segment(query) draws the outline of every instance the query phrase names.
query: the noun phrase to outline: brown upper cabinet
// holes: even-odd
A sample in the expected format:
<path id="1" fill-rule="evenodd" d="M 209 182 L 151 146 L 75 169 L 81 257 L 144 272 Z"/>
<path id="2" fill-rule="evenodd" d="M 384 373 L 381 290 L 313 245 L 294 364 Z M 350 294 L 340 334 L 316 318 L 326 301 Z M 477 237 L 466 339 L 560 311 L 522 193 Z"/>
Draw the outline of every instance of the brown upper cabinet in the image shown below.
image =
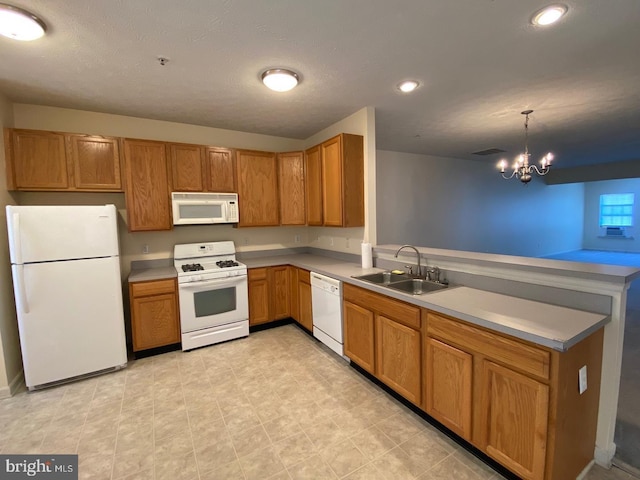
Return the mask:
<path id="1" fill-rule="evenodd" d="M 232 150 L 216 147 L 206 147 L 206 166 L 205 164 L 206 185 L 207 190 L 211 192 L 228 193 L 234 193 L 237 191 L 236 186 L 234 166 Z"/>
<path id="2" fill-rule="evenodd" d="M 172 191 L 179 192 L 214 192 L 218 193 L 235 192 L 235 177 L 233 164 L 232 151 L 228 149 L 216 147 L 207 147 L 199 145 L 179 144 L 169 144 L 169 157 L 171 162 L 172 182 Z"/>
<path id="3" fill-rule="evenodd" d="M 5 129 L 5 140 L 7 172 L 7 188 L 11 190 L 122 191 L 118 138 L 33 130 Z"/>
<path id="4" fill-rule="evenodd" d="M 341 134 L 324 142 L 320 146 L 320 155 L 322 174 L 322 207 L 323 225 L 327 226 L 346 227 L 364 226 L 364 170 L 363 137 L 359 135 Z"/>
<path id="5" fill-rule="evenodd" d="M 72 184 L 77 190 L 122 191 L 120 166 L 119 143 L 118 138 L 87 135 L 66 135 L 68 158 L 68 169 L 73 178 Z"/>
<path id="6" fill-rule="evenodd" d="M 278 176 L 280 207 L 280 225 L 305 225 L 305 181 L 304 156 L 303 152 L 277 153 L 278 169 Z"/>
<path id="7" fill-rule="evenodd" d="M 130 139 L 124 139 L 125 174 L 126 182 L 125 196 L 127 208 L 128 226 L 130 232 L 139 231 L 168 230 L 172 229 L 169 188 L 169 179 L 166 144 L 162 142 Z"/>
<path id="8" fill-rule="evenodd" d="M 236 150 L 236 164 L 239 210 L 239 227 L 258 226 L 279 226 L 278 175 L 276 153 L 269 152 L 242 150 Z"/>
<path id="9" fill-rule="evenodd" d="M 311 226 L 319 226 L 323 225 L 322 197 L 322 165 L 320 155 L 320 144 L 309 149 L 305 153 L 306 187 L 306 208 L 307 224 Z"/>
<path id="10" fill-rule="evenodd" d="M 200 192 L 204 191 L 205 187 L 203 171 L 204 161 L 204 147 L 199 145 L 179 144 L 169 144 L 168 147 L 172 175 L 171 190 L 178 192 Z"/>

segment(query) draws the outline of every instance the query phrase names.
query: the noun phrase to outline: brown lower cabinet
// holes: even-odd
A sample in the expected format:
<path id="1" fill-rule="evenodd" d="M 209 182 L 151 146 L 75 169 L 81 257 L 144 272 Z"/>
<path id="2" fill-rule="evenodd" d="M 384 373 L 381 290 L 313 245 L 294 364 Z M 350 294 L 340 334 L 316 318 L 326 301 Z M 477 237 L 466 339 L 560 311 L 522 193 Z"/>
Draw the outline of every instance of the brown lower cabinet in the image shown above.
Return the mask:
<path id="1" fill-rule="evenodd" d="M 249 322 L 250 326 L 262 324 L 277 320 L 288 318 L 291 316 L 290 305 L 289 266 L 278 266 L 248 269 Z"/>
<path id="2" fill-rule="evenodd" d="M 313 328 L 312 309 L 312 297 L 310 279 L 310 271 L 302 269 L 298 269 L 298 281 L 297 285 L 298 299 L 298 316 L 294 319 L 307 330 L 312 332 Z"/>
<path id="3" fill-rule="evenodd" d="M 420 405 L 422 396 L 422 362 L 421 357 L 422 343 L 420 309 L 410 304 L 344 283 L 343 288 L 343 311 L 345 355 L 413 403 Z"/>
<path id="4" fill-rule="evenodd" d="M 602 328 L 563 353 L 492 331 L 360 288 L 345 283 L 343 310 L 344 315 L 345 355 L 455 433 L 522 478 L 528 480 L 563 480 L 577 477 L 593 458 L 597 422 L 603 342 Z M 589 388 L 582 394 L 578 391 L 578 369 L 587 366 Z"/>
<path id="5" fill-rule="evenodd" d="M 179 343 L 181 338 L 178 303 L 177 298 L 177 279 L 163 279 L 152 281 L 135 282 L 129 284 L 133 351 L 139 351 Z"/>

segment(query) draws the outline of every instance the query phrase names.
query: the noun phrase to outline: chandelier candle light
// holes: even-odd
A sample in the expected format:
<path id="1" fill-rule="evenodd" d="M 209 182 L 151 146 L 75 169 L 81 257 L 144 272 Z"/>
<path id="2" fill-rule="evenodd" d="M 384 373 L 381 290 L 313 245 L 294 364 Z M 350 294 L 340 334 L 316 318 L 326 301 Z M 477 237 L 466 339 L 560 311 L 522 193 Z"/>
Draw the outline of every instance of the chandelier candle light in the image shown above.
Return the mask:
<path id="1" fill-rule="evenodd" d="M 549 152 L 540 160 L 541 168 L 539 168 L 535 165 L 529 165 L 529 159 L 530 155 L 528 149 L 528 128 L 529 114 L 533 113 L 533 110 L 526 110 L 520 113 L 526 116 L 525 125 L 525 149 L 524 153 L 518 156 L 513 166 L 513 171 L 510 176 L 505 175 L 505 170 L 508 165 L 506 159 L 501 159 L 498 164 L 498 168 L 499 168 L 503 178 L 508 179 L 515 177 L 525 184 L 531 181 L 534 172 L 541 176 L 545 175 L 549 172 L 553 155 Z"/>

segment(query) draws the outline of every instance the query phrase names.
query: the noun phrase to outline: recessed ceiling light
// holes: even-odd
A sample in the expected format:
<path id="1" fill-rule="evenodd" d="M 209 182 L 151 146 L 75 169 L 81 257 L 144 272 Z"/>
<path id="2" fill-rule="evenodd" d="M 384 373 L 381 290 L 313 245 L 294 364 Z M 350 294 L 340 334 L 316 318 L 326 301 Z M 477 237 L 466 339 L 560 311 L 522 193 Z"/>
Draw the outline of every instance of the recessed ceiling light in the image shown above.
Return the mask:
<path id="1" fill-rule="evenodd" d="M 46 30 L 46 24 L 36 16 L 27 11 L 11 5 L 4 4 L 0 4 L 0 35 L 17 40 L 28 41 L 37 39 L 43 36 Z"/>
<path id="2" fill-rule="evenodd" d="M 266 86 L 272 90 L 279 92 L 284 92 L 293 89 L 299 82 L 299 76 L 294 72 L 290 70 L 277 68 L 278 69 L 271 69 L 264 71 L 261 77 L 264 84 Z"/>
<path id="3" fill-rule="evenodd" d="M 542 26 L 546 26 L 552 24 L 556 22 L 565 15 L 568 9 L 567 5 L 559 4 L 554 4 L 556 5 L 551 5 L 544 8 L 534 14 L 531 21 L 533 25 Z"/>
<path id="4" fill-rule="evenodd" d="M 404 81 L 399 84 L 398 85 L 398 89 L 404 93 L 408 93 L 413 91 L 419 86 L 419 82 L 418 82 L 414 80 L 407 80 L 409 81 Z"/>

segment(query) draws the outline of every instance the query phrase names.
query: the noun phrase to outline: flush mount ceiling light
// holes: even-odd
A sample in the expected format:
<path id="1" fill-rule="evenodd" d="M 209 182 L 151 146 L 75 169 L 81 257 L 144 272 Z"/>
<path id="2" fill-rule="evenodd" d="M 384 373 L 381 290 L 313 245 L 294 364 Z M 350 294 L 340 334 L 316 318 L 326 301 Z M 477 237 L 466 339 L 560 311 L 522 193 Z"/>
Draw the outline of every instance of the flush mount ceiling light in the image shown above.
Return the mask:
<path id="1" fill-rule="evenodd" d="M 279 92 L 285 92 L 294 88 L 299 82 L 299 77 L 294 71 L 278 68 L 276 69 L 270 69 L 263 72 L 261 77 L 264 84 L 266 86 L 272 90 Z"/>
<path id="2" fill-rule="evenodd" d="M 0 35 L 16 40 L 29 41 L 37 39 L 43 36 L 46 30 L 46 24 L 36 16 L 27 11 L 11 5 L 4 4 L 0 4 Z"/>
<path id="3" fill-rule="evenodd" d="M 562 4 L 554 4 L 556 5 L 551 5 L 544 8 L 535 13 L 532 18 L 531 23 L 537 26 L 546 26 L 552 24 L 556 22 L 567 13 L 568 7 Z"/>
<path id="4" fill-rule="evenodd" d="M 549 172 L 551 165 L 551 161 L 553 158 L 553 154 L 549 152 L 540 161 L 541 166 L 540 170 L 536 165 L 530 165 L 529 162 L 530 155 L 528 149 L 528 126 L 529 114 L 533 113 L 533 110 L 526 110 L 520 113 L 525 115 L 525 148 L 524 153 L 518 156 L 515 161 L 513 167 L 513 171 L 510 176 L 505 175 L 505 170 L 507 166 L 507 161 L 503 159 L 499 161 L 498 166 L 503 178 L 508 179 L 515 177 L 525 184 L 531 181 L 532 177 L 532 173 L 536 173 L 541 176 L 545 175 Z"/>
<path id="5" fill-rule="evenodd" d="M 418 88 L 419 84 L 420 83 L 414 80 L 408 80 L 400 83 L 397 86 L 400 91 L 404 93 L 408 93 L 412 92 L 416 89 Z"/>

